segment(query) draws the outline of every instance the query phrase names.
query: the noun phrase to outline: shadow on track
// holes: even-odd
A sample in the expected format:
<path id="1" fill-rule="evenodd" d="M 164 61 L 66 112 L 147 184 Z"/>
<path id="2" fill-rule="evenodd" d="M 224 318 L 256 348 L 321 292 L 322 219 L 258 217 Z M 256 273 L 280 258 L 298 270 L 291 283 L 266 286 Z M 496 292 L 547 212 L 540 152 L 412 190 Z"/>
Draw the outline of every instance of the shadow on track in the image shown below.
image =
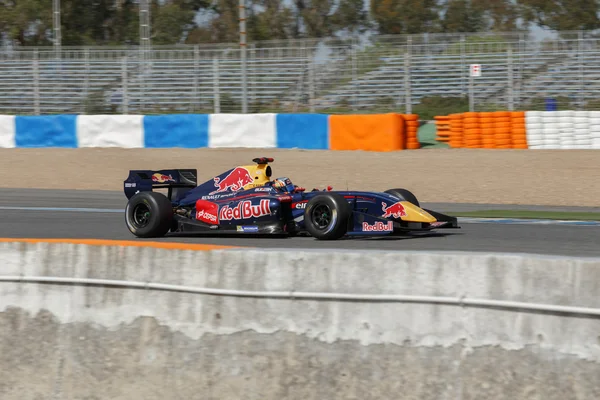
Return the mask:
<path id="1" fill-rule="evenodd" d="M 294 235 L 256 234 L 221 233 L 219 234 L 207 232 L 201 232 L 187 233 L 184 232 L 180 233 L 168 233 L 165 238 L 175 239 L 178 238 L 204 238 L 241 239 L 245 239 L 249 240 L 256 239 L 291 239 L 302 238 L 319 240 L 308 235 Z M 424 232 L 422 233 L 408 233 L 403 235 L 383 236 L 346 236 L 336 240 L 329 240 L 326 242 L 345 241 L 397 241 L 423 238 L 421 239 L 461 235 L 463 233 L 453 232 Z"/>

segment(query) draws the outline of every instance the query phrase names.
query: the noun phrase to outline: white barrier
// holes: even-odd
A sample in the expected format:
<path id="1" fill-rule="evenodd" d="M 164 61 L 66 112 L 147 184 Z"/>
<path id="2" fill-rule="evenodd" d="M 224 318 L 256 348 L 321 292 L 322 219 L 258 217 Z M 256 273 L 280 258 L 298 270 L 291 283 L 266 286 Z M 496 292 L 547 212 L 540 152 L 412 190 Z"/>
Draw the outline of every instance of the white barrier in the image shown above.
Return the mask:
<path id="1" fill-rule="evenodd" d="M 143 116 L 139 115 L 80 115 L 76 121 L 76 131 L 78 143 L 78 147 L 111 147 L 134 148 L 144 148 L 144 141 Z"/>
<path id="2" fill-rule="evenodd" d="M 568 110 L 564 111 L 526 111 L 526 128 L 528 145 L 530 149 L 600 149 L 600 112 L 594 111 L 575 111 Z"/>
<path id="3" fill-rule="evenodd" d="M 16 146 L 15 141 L 15 133 L 16 129 L 15 124 L 15 117 L 6 115 L 0 115 L 0 148 L 13 148 Z"/>
<path id="4" fill-rule="evenodd" d="M 209 147 L 213 148 L 226 147 L 265 148 L 272 148 L 277 147 L 276 120 L 276 114 L 265 113 L 263 114 L 211 114 L 209 117 Z"/>

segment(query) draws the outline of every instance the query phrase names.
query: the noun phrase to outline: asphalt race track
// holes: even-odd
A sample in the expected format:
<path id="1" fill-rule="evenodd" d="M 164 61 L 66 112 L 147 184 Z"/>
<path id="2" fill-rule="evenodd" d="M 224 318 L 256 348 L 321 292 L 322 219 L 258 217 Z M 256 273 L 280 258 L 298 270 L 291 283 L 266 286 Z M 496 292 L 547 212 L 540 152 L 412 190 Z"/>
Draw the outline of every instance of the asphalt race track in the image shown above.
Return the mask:
<path id="1" fill-rule="evenodd" d="M 431 234 L 419 234 L 397 238 L 373 238 L 363 239 L 355 238 L 336 241 L 319 241 L 312 238 L 260 238 L 238 237 L 177 236 L 162 238 L 157 240 L 270 248 L 324 248 L 398 250 L 435 250 L 526 253 L 600 257 L 600 226 L 515 223 L 478 223 L 461 222 L 462 229 L 441 231 Z M 122 192 L 37 190 L 31 189 L 0 189 L 0 237 L 19 238 L 61 238 L 138 240 L 126 228 L 123 215 L 126 199 Z M 443 212 L 450 210 L 488 208 L 493 206 L 472 205 L 424 204 L 424 206 Z M 586 209 L 593 212 L 599 209 Z"/>

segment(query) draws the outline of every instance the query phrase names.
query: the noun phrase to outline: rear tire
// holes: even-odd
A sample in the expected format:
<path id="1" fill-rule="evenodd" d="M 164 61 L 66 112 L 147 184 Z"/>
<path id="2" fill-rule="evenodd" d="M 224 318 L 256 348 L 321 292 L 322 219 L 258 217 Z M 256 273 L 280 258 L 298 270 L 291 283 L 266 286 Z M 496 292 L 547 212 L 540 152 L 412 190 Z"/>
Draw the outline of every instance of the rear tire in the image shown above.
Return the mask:
<path id="1" fill-rule="evenodd" d="M 151 192 L 140 192 L 132 197 L 127 204 L 125 214 L 126 224 L 131 233 L 138 237 L 144 238 L 155 237 L 162 237 L 171 229 L 173 218 L 173 209 L 171 203 L 167 197 L 161 193 Z"/>
<path id="2" fill-rule="evenodd" d="M 315 238 L 321 240 L 335 240 L 341 238 L 347 233 L 348 227 L 348 222 L 351 215 L 352 211 L 350 206 L 344 197 L 336 193 L 319 194 L 311 199 L 306 206 L 304 214 L 305 229 Z"/>
<path id="3" fill-rule="evenodd" d="M 417 198 L 413 193 L 406 189 L 398 188 L 400 189 L 391 189 L 384 192 L 400 198 L 402 200 L 407 201 L 418 207 L 421 207 Z"/>

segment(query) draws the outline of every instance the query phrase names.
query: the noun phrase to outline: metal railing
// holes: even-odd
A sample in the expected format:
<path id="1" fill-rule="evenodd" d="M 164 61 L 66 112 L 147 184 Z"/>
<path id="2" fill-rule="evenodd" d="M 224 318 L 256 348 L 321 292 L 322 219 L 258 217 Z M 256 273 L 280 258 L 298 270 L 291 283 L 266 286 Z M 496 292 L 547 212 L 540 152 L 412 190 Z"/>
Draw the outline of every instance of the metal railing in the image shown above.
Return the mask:
<path id="1" fill-rule="evenodd" d="M 250 112 L 412 112 L 424 110 L 446 98 L 454 103 L 453 112 L 467 111 L 470 103 L 474 111 L 544 109 L 546 98 L 558 99 L 558 107 L 579 110 L 600 109 L 596 94 L 600 86 L 600 40 L 591 32 L 562 32 L 553 38 L 538 41 L 522 33 L 418 35 L 377 36 L 365 39 L 314 39 L 249 43 L 248 47 L 246 77 L 248 85 L 247 108 Z M 38 115 L 64 113 L 91 114 L 127 113 L 131 114 L 241 112 L 242 67 L 239 49 L 235 44 L 188 46 L 155 46 L 148 50 L 134 47 L 62 47 L 58 52 L 51 48 L 16 48 L 0 50 L 0 114 Z M 482 76 L 473 79 L 470 91 L 469 64 L 481 64 Z"/>

